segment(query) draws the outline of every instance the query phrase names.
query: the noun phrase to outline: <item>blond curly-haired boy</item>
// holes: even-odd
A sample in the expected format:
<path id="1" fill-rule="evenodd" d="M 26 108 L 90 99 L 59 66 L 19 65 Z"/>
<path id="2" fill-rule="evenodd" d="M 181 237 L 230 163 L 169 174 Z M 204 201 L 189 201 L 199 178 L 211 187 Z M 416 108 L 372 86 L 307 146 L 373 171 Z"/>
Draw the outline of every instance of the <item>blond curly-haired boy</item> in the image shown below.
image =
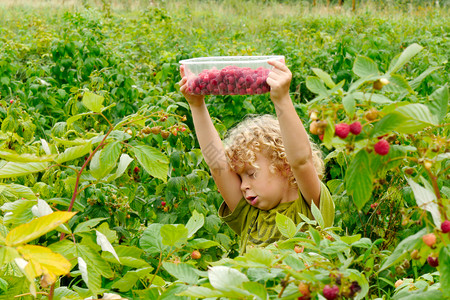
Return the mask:
<path id="1" fill-rule="evenodd" d="M 334 205 L 327 187 L 322 183 L 323 165 L 319 149 L 312 143 L 301 121 L 296 112 L 289 93 L 289 88 L 292 77 L 290 70 L 282 61 L 268 61 L 273 67 L 267 78 L 267 83 L 270 87 L 270 97 L 275 107 L 277 119 L 269 115 L 250 117 L 239 124 L 229 132 L 223 143 L 212 122 L 202 95 L 192 95 L 187 92 L 187 79 L 182 65 L 180 69 L 182 77 L 180 83 L 180 90 L 187 100 L 191 110 L 196 133 L 204 158 L 210 169 L 213 178 L 224 200 L 219 210 L 219 215 L 240 237 L 240 249 L 242 254 L 250 245 L 265 246 L 283 238 L 276 225 L 275 218 L 277 213 L 288 216 L 298 224 L 301 220 L 299 212 L 312 219 L 311 206 L 312 202 L 320 209 L 326 226 L 332 226 L 334 219 Z"/>

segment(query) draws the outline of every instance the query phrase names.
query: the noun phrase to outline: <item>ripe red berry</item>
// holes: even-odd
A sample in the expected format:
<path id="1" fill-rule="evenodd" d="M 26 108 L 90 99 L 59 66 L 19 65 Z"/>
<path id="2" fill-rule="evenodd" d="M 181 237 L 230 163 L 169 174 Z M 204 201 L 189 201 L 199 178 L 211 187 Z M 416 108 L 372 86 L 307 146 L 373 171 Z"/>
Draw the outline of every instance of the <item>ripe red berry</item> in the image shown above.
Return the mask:
<path id="1" fill-rule="evenodd" d="M 201 258 L 201 254 L 198 250 L 194 250 L 191 254 L 191 258 L 196 260 Z"/>
<path id="2" fill-rule="evenodd" d="M 450 220 L 445 220 L 441 225 L 441 229 L 443 233 L 447 233 L 450 232 Z"/>
<path id="3" fill-rule="evenodd" d="M 166 202 L 165 201 L 161 201 L 161 205 L 164 207 L 166 204 Z"/>
<path id="4" fill-rule="evenodd" d="M 435 237 L 434 233 L 428 233 L 430 234 L 425 234 L 422 238 L 423 242 L 430 247 L 432 247 L 436 242 L 436 235 Z"/>
<path id="5" fill-rule="evenodd" d="M 327 285 L 325 285 L 323 289 L 323 296 L 328 300 L 333 300 L 337 298 L 338 296 L 339 290 L 338 286 L 334 285 L 333 286 Z"/>
<path id="6" fill-rule="evenodd" d="M 377 207 L 378 205 L 378 203 L 376 202 L 372 204 L 369 206 L 373 209 Z"/>
<path id="7" fill-rule="evenodd" d="M 428 264 L 433 267 L 437 267 L 439 264 L 438 257 L 435 257 L 429 256 L 427 259 Z"/>
<path id="8" fill-rule="evenodd" d="M 348 135 L 350 131 L 350 125 L 349 125 L 345 123 L 335 124 L 335 134 L 339 137 L 343 139 L 345 139 Z"/>
<path id="9" fill-rule="evenodd" d="M 140 169 L 137 165 L 134 169 L 134 172 L 137 173 L 141 170 Z"/>
<path id="10" fill-rule="evenodd" d="M 358 121 L 355 122 L 351 124 L 350 125 L 350 132 L 355 135 L 359 135 L 360 134 L 362 130 L 362 126 L 360 122 Z"/>
<path id="11" fill-rule="evenodd" d="M 386 155 L 389 153 L 390 147 L 389 143 L 386 140 L 382 139 L 381 140 L 377 142 L 374 146 L 374 150 L 377 154 L 382 155 Z"/>

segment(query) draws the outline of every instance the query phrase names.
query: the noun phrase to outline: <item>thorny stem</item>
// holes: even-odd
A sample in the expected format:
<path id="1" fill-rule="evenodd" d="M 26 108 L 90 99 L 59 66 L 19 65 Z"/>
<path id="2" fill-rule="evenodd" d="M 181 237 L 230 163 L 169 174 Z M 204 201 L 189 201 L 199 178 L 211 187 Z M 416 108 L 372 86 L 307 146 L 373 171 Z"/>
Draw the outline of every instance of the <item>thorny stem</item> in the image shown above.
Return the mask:
<path id="1" fill-rule="evenodd" d="M 288 284 L 288 279 L 289 281 L 290 274 L 287 274 L 284 280 L 283 279 L 284 283 L 282 286 L 282 288 L 279 294 L 278 293 L 278 298 L 282 298 L 281 297 L 284 291 Z"/>

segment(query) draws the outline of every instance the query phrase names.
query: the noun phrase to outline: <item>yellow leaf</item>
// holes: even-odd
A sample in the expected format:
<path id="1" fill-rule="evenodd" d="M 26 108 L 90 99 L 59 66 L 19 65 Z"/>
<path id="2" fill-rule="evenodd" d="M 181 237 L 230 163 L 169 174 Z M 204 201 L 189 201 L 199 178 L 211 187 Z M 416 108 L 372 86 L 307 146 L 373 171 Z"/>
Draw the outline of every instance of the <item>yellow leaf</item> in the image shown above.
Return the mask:
<path id="1" fill-rule="evenodd" d="M 50 285 L 55 282 L 56 278 L 61 275 L 69 273 L 71 266 L 70 262 L 63 256 L 50 250 L 50 249 L 42 246 L 32 245 L 27 245 L 16 248 L 22 256 L 22 257 L 29 262 L 25 269 L 28 274 L 34 277 L 42 275 L 44 276 L 41 279 L 45 284 Z"/>
<path id="2" fill-rule="evenodd" d="M 7 246 L 15 247 L 24 244 L 37 238 L 55 229 L 60 225 L 64 223 L 70 219 L 77 212 L 64 212 L 58 211 L 42 217 L 35 219 L 30 222 L 19 226 L 10 231 L 6 237 L 5 242 Z"/>

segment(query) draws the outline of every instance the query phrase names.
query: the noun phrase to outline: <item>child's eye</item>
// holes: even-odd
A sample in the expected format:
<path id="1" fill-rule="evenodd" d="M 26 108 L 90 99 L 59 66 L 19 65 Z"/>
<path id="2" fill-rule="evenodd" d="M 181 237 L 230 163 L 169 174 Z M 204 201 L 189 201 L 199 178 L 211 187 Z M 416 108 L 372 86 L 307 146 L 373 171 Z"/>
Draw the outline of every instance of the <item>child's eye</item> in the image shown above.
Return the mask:
<path id="1" fill-rule="evenodd" d="M 256 172 L 250 172 L 249 174 L 248 172 L 249 177 L 251 177 L 255 178 L 256 176 Z"/>

